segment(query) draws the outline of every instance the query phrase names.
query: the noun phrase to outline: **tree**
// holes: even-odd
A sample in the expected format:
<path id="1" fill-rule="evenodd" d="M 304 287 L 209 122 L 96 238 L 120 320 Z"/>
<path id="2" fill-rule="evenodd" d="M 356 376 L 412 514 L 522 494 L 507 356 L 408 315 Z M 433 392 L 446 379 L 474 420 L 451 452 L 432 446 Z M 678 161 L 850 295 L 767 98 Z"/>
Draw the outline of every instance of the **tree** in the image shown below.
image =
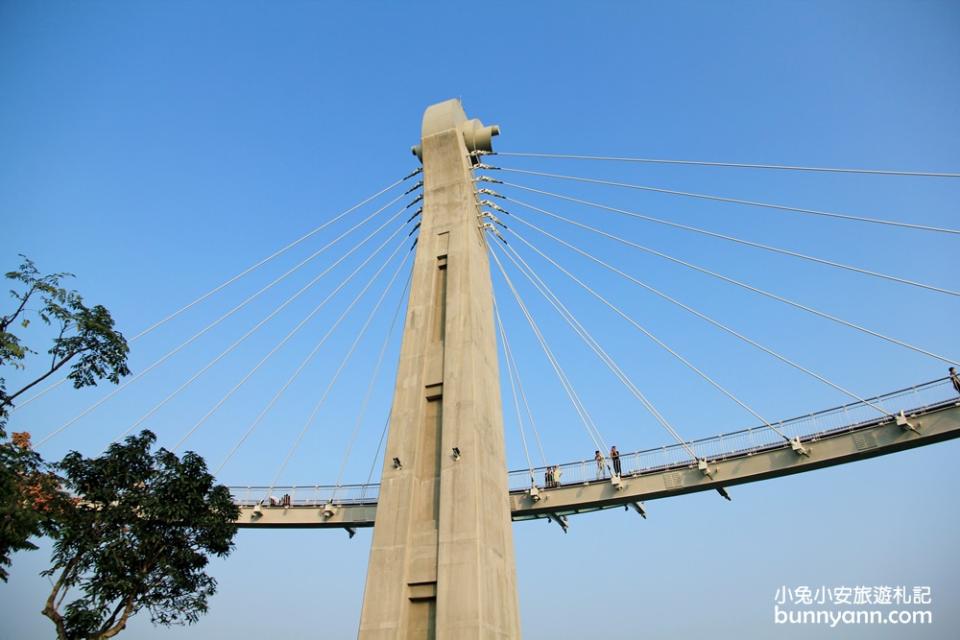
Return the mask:
<path id="1" fill-rule="evenodd" d="M 61 281 L 72 276 L 66 272 L 41 275 L 31 259 L 21 256 L 23 261 L 18 270 L 6 273 L 6 278 L 18 284 L 10 293 L 16 302 L 11 313 L 0 316 L 0 366 L 24 369 L 29 355 L 35 354 L 13 330 L 17 327 L 26 331 L 34 317 L 54 328 L 55 334 L 49 349 L 50 363 L 34 378 L 24 383 L 15 391 L 7 393 L 5 377 L 0 376 L 0 579 L 7 581 L 12 552 L 36 548 L 29 538 L 49 532 L 55 507 L 61 499 L 55 480 L 42 459 L 29 445 L 29 434 L 15 434 L 13 440 L 7 440 L 5 428 L 10 410 L 19 396 L 72 362 L 68 377 L 76 388 L 94 385 L 103 378 L 115 383 L 130 372 L 126 364 L 128 348 L 125 338 L 113 328 L 114 322 L 108 310 L 100 305 L 88 307 L 76 291 L 70 291 L 60 286 Z"/>
<path id="2" fill-rule="evenodd" d="M 239 509 L 233 504 L 228 488 L 216 485 L 202 458 L 189 451 L 180 458 L 163 448 L 152 454 L 150 450 L 156 439 L 150 431 L 143 431 L 140 435 L 128 437 L 124 443 L 113 443 L 102 457 L 89 459 L 71 451 L 57 466 L 73 499 L 73 507 L 58 516 L 52 567 L 43 574 L 56 580 L 42 613 L 54 622 L 59 640 L 111 638 L 124 629 L 129 618 L 142 609 L 148 610 L 155 625 L 194 624 L 207 609 L 207 600 L 216 590 L 216 581 L 203 572 L 210 554 L 223 557 L 231 553 Z M 68 593 L 76 587 L 83 595 L 63 606 Z"/>
<path id="3" fill-rule="evenodd" d="M 47 325 L 54 326 L 57 334 L 47 353 L 51 356 L 49 365 L 44 372 L 12 393 L 7 393 L 4 378 L 0 377 L 0 437 L 9 411 L 17 397 L 49 377 L 73 360 L 68 377 L 76 388 L 96 385 L 97 381 L 104 378 L 114 383 L 130 372 L 126 363 L 129 348 L 122 334 L 114 329 L 114 322 L 108 310 L 99 304 L 88 308 L 78 293 L 61 287 L 60 282 L 73 274 L 61 273 L 41 275 L 32 261 L 21 254 L 23 261 L 18 270 L 6 273 L 8 279 L 21 283 L 23 291 L 11 290 L 11 296 L 19 302 L 11 314 L 0 317 L 0 365 L 24 369 L 26 356 L 35 352 L 28 347 L 10 329 L 19 318 L 21 327 L 25 329 L 31 324 L 30 314 L 34 315 Z M 35 309 L 28 308 L 28 303 L 37 298 L 40 305 Z"/>
<path id="4" fill-rule="evenodd" d="M 5 567 L 10 565 L 12 552 L 37 549 L 29 538 L 52 531 L 55 515 L 65 503 L 66 496 L 60 490 L 59 479 L 47 469 L 42 457 L 30 448 L 30 437 L 28 433 L 13 433 L 10 442 L 0 443 L 0 463 L 2 467 L 0 474 L 0 579 L 7 581 L 8 573 Z"/>
<path id="5" fill-rule="evenodd" d="M 221 557 L 231 553 L 239 512 L 225 486 L 215 486 L 202 458 L 190 451 L 181 458 L 163 449 L 150 453 L 156 437 L 148 431 L 111 446 L 102 457 L 89 459 L 74 451 L 52 468 L 30 447 L 29 433 L 16 433 L 7 441 L 5 425 L 16 398 L 70 364 L 67 376 L 75 388 L 96 385 L 102 378 L 114 383 L 127 374 L 128 345 L 107 310 L 99 305 L 88 307 L 78 293 L 59 286 L 69 273 L 40 274 L 33 262 L 22 255 L 23 264 L 5 276 L 19 285 L 10 293 L 17 303 L 11 314 L 0 316 L 0 365 L 25 370 L 29 354 L 36 354 L 13 330 L 28 328 L 35 317 L 53 328 L 52 344 L 48 350 L 49 362 L 38 374 L 8 394 L 5 379 L 0 376 L 0 579 L 6 580 L 11 551 L 36 548 L 29 538 L 45 533 L 54 539 L 53 567 L 43 573 L 56 581 L 42 612 L 54 622 L 58 639 L 110 638 L 124 629 L 130 617 L 145 608 L 157 625 L 188 624 L 198 621 L 216 587 L 215 579 L 203 573 L 210 553 Z"/>

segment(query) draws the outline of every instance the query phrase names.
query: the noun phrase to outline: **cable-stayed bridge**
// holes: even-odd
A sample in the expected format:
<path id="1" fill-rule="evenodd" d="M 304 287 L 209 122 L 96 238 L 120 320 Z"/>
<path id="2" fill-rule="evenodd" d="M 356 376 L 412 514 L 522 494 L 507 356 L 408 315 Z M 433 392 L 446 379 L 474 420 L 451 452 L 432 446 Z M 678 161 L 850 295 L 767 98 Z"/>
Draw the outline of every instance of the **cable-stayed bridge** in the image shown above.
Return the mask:
<path id="1" fill-rule="evenodd" d="M 245 527 L 375 527 L 361 630 L 361 637 L 517 637 L 519 633 L 510 521 L 546 517 L 566 531 L 572 514 L 622 506 L 646 517 L 644 501 L 707 489 L 729 499 L 728 487 L 935 443 L 960 435 L 960 382 L 948 376 L 890 393 L 862 393 L 824 373 L 816 358 L 798 359 L 680 295 L 653 285 L 629 262 L 614 260 L 623 251 L 636 252 L 922 358 L 942 374 L 958 360 L 941 345 L 916 345 L 913 338 L 896 336 L 655 246 L 641 233 L 631 234 L 613 219 L 663 228 L 747 251 L 773 255 L 891 287 L 906 287 L 955 300 L 960 294 L 948 283 L 932 283 L 722 231 L 543 186 L 547 181 L 752 208 L 787 215 L 955 239 L 960 230 L 913 220 L 902 220 L 512 166 L 513 159 L 679 166 L 811 174 L 859 174 L 899 180 L 956 180 L 960 174 L 952 173 L 492 151 L 498 129 L 466 118 L 458 102 L 450 101 L 428 108 L 416 154 L 424 165 L 345 210 L 130 338 L 134 343 L 291 250 L 373 209 L 287 270 L 45 435 L 40 447 L 208 335 L 316 258 L 333 256 L 347 237 L 355 242 L 305 284 L 150 405 L 116 439 L 148 425 L 199 380 L 246 347 L 248 339 L 298 301 L 309 300 L 310 311 L 247 369 L 229 372 L 231 386 L 178 437 L 172 449 L 183 448 L 316 318 L 329 319 L 328 327 L 288 373 L 272 383 L 273 392 L 237 431 L 216 470 L 218 474 L 259 435 L 262 425 L 342 326 L 361 315 L 346 349 L 324 385 L 312 389 L 313 406 L 264 486 L 234 487 Z M 684 343 L 655 334 L 624 300 L 604 294 L 595 274 L 635 288 L 844 399 L 840 406 L 789 419 L 768 416 L 731 387 L 729 372 L 707 370 Z M 584 300 L 589 300 L 674 360 L 678 367 L 750 416 L 753 428 L 692 439 L 653 394 L 643 391 L 627 358 L 607 345 L 606 331 L 585 320 Z M 282 479 L 357 353 L 367 345 L 369 330 L 385 315 L 391 322 L 372 350 L 371 372 L 348 432 L 341 464 L 331 485 L 291 486 Z M 664 430 L 672 443 L 649 450 L 635 445 L 614 456 L 603 423 L 577 383 L 577 369 L 594 366 L 649 416 L 643 423 Z M 530 364 L 517 357 L 520 345 L 538 347 L 556 384 L 555 402 L 578 424 L 596 457 L 560 464 L 549 461 L 543 444 L 549 435 L 520 373 Z M 392 406 L 386 413 L 367 482 L 345 483 L 345 471 L 390 356 L 391 339 L 403 327 Z M 505 414 L 516 423 L 525 468 L 507 473 L 503 431 Z M 562 325 L 594 361 L 570 361 L 550 333 Z M 21 410 L 61 386 L 56 382 L 18 405 Z M 327 277 L 337 283 L 322 297 L 312 288 Z M 333 310 L 338 294 L 355 292 L 338 313 Z M 547 317 L 535 308 L 530 293 L 544 300 Z M 390 296 L 399 297 L 395 309 L 383 306 Z M 598 251 L 599 239 L 619 249 Z M 508 308 L 521 326 L 508 326 Z M 509 392 L 501 403 L 500 381 Z M 379 483 L 371 478 L 382 463 Z"/>
<path id="2" fill-rule="evenodd" d="M 646 517 L 643 501 L 714 489 L 726 496 L 726 487 L 863 459 L 960 437 L 960 401 L 948 377 L 869 399 L 890 411 L 893 417 L 877 417 L 869 403 L 853 403 L 776 423 L 780 431 L 790 435 L 788 442 L 766 425 L 687 442 L 697 457 L 691 458 L 685 448 L 678 444 L 621 454 L 622 472 L 618 477 L 592 459 L 559 464 L 559 480 L 546 480 L 550 467 L 513 470 L 509 475 L 512 520 L 547 518 L 567 529 L 569 515 L 622 506 Z M 355 528 L 374 526 L 379 484 L 352 485 L 272 486 L 231 487 L 236 501 L 242 508 L 241 527 L 342 527 L 352 534 Z M 291 497 L 286 505 L 279 495 Z"/>

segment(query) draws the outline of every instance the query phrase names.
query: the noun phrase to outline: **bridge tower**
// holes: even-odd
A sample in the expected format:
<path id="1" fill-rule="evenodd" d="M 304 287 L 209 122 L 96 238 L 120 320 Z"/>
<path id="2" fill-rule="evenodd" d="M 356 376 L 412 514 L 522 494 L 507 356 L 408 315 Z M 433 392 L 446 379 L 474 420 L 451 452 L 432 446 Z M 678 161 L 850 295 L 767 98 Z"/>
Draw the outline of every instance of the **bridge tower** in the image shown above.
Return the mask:
<path id="1" fill-rule="evenodd" d="M 471 172 L 470 150 L 489 150 L 491 137 L 500 131 L 467 118 L 458 99 L 429 106 L 423 116 L 421 144 L 414 149 L 423 162 L 423 210 L 398 370 L 359 631 L 360 639 L 517 638 L 521 635 L 505 460 L 496 340 L 493 323 L 491 282 L 485 239 L 480 228 Z"/>

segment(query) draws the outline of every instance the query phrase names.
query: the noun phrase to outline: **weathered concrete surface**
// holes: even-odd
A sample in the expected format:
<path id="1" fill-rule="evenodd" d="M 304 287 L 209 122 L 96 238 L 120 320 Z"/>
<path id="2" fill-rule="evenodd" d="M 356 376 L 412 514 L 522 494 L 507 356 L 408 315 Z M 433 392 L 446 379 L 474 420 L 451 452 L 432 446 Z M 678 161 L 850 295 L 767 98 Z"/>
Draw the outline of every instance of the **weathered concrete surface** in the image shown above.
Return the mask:
<path id="1" fill-rule="evenodd" d="M 399 365 L 359 632 L 360 639 L 469 638 L 519 638 L 520 630 L 506 470 L 489 268 L 484 237 L 478 226 L 478 214 L 464 130 L 475 140 L 478 123 L 467 120 L 458 100 L 430 106 L 424 116 L 421 149 L 424 171 L 423 213 Z M 458 460 L 453 454 L 454 446 L 462 452 Z"/>

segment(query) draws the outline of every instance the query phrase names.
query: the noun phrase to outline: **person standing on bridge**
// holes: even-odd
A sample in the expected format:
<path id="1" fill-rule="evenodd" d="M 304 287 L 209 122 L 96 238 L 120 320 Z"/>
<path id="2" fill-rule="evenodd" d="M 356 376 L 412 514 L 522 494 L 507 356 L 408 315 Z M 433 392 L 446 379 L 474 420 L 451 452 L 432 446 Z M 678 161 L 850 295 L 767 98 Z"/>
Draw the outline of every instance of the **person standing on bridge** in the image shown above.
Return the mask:
<path id="1" fill-rule="evenodd" d="M 614 470 L 614 474 L 619 477 L 621 474 L 621 466 L 620 455 L 616 447 L 617 446 L 612 446 L 610 452 L 610 457 L 612 461 Z"/>
<path id="2" fill-rule="evenodd" d="M 960 394 L 960 377 L 957 373 L 955 367 L 949 367 L 949 376 L 951 380 L 953 386 L 957 393 Z"/>
<path id="3" fill-rule="evenodd" d="M 603 478 L 605 475 L 605 461 L 604 457 L 599 450 L 595 450 L 596 472 L 596 476 L 598 480 Z"/>

